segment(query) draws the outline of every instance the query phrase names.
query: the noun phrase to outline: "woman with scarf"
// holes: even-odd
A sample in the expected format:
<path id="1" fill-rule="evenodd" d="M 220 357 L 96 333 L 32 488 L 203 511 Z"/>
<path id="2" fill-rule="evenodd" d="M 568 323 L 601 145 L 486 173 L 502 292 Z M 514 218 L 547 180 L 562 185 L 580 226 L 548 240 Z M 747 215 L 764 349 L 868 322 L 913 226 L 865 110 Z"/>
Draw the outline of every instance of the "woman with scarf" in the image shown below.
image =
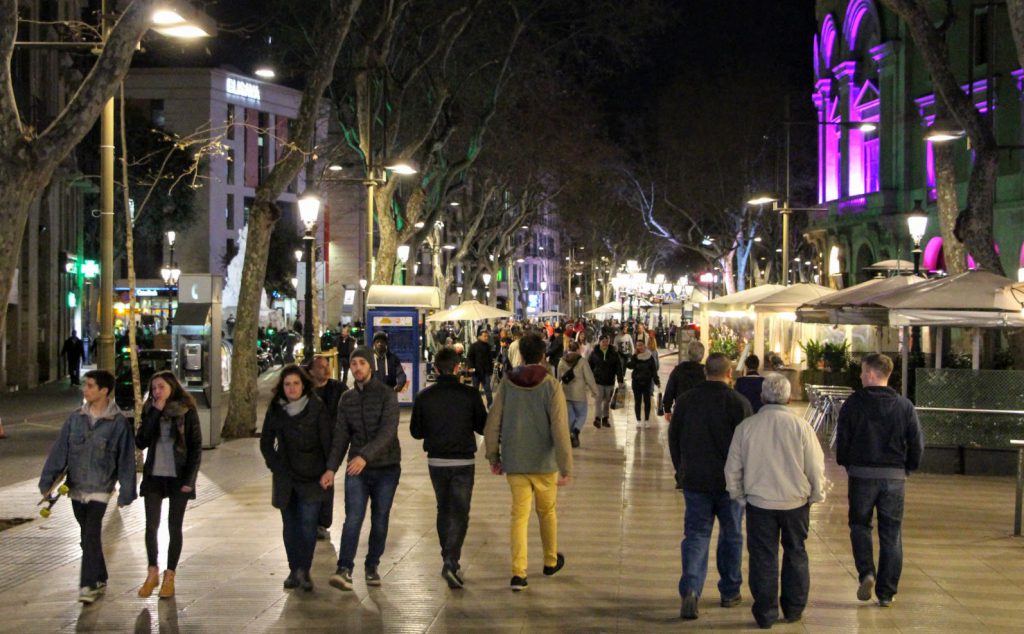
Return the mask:
<path id="1" fill-rule="evenodd" d="M 636 342 L 635 352 L 627 363 L 626 367 L 632 370 L 631 382 L 634 399 L 634 406 L 638 429 L 647 427 L 651 409 L 651 397 L 654 385 L 660 386 L 660 379 L 658 375 L 658 366 L 654 356 L 647 348 L 647 344 L 644 339 L 640 339 Z M 644 409 L 644 415 L 641 419 L 641 401 L 643 401 Z"/>
<path id="2" fill-rule="evenodd" d="M 314 590 L 310 570 L 316 543 L 318 518 L 325 491 L 319 482 L 326 470 L 326 459 L 331 447 L 333 421 L 322 401 L 316 396 L 312 380 L 304 370 L 296 365 L 288 365 L 282 371 L 264 421 L 260 441 L 260 450 L 272 475 L 272 505 L 281 511 L 283 523 L 283 539 L 291 572 L 284 582 L 284 589 L 300 587 L 307 592 Z"/>
<path id="3" fill-rule="evenodd" d="M 175 595 L 175 572 L 182 548 L 182 525 L 187 502 L 196 497 L 195 486 L 201 460 L 202 444 L 201 430 L 194 400 L 183 388 L 173 372 L 164 370 L 154 374 L 149 381 L 149 396 L 143 406 L 142 420 L 135 437 L 136 446 L 141 450 L 148 450 L 144 464 L 140 494 L 144 498 L 146 519 L 145 541 L 148 560 L 147 578 L 137 593 L 139 597 L 148 598 L 160 582 L 158 563 L 158 531 L 160 526 L 163 500 L 168 499 L 168 522 L 169 544 L 164 578 L 159 593 L 159 598 L 169 598 Z"/>

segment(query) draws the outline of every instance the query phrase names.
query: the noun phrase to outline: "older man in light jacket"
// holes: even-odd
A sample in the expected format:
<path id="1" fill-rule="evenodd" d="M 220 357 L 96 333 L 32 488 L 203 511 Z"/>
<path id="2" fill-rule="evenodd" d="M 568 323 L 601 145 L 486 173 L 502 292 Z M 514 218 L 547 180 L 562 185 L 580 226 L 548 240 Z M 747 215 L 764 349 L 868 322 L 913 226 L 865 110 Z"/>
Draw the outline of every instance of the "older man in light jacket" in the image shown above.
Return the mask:
<path id="1" fill-rule="evenodd" d="M 825 501 L 824 456 L 818 440 L 811 427 L 787 408 L 791 390 L 790 382 L 783 375 L 769 375 L 764 380 L 761 394 L 764 405 L 758 413 L 744 420 L 734 433 L 725 467 L 726 486 L 731 497 L 746 505 L 749 584 L 754 601 L 752 612 L 760 628 L 769 628 L 778 620 L 780 603 L 785 623 L 799 621 L 807 603 L 810 581 L 805 541 L 808 535 L 810 505 Z M 778 548 L 781 539 L 783 550 L 781 599 L 779 595 Z"/>

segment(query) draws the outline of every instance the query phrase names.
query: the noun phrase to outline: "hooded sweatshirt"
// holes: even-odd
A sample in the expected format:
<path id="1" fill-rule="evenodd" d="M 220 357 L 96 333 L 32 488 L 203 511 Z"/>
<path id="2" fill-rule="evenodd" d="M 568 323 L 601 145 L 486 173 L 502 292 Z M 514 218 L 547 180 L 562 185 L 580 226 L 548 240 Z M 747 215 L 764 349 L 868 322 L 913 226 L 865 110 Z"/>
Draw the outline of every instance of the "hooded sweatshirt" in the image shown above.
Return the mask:
<path id="1" fill-rule="evenodd" d="M 836 458 L 838 464 L 847 468 L 850 477 L 893 479 L 905 479 L 908 473 L 918 468 L 923 450 L 923 437 L 913 403 L 888 386 L 869 386 L 857 391 L 847 399 L 840 411 L 837 429 Z"/>
<path id="2" fill-rule="evenodd" d="M 573 368 L 574 379 L 568 383 L 562 382 L 563 391 L 567 400 L 586 402 L 588 390 L 596 399 L 598 390 L 595 378 L 589 364 L 579 352 L 569 352 L 560 361 L 557 371 L 557 377 L 564 377 L 566 372 Z"/>
<path id="3" fill-rule="evenodd" d="M 572 458 L 565 396 L 560 382 L 549 375 L 543 365 L 531 364 L 518 367 L 508 372 L 496 391 L 484 431 L 487 460 L 493 465 L 500 464 L 506 473 L 522 473 L 543 474 L 558 472 L 563 476 L 572 475 Z"/>

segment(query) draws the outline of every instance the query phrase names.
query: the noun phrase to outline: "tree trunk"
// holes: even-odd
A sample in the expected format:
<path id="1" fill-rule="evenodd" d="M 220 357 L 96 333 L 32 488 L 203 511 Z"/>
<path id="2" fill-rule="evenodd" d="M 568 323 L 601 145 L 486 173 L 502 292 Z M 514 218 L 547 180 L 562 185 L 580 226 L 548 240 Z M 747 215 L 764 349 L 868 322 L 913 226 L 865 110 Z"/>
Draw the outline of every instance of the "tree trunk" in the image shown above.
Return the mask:
<path id="1" fill-rule="evenodd" d="M 934 143 L 933 148 L 937 193 L 937 211 L 940 233 L 943 243 L 943 251 L 946 272 L 951 275 L 966 271 L 966 250 L 964 245 L 956 236 L 954 231 L 960 211 L 960 207 L 956 189 L 956 180 L 953 147 L 947 143 Z"/>

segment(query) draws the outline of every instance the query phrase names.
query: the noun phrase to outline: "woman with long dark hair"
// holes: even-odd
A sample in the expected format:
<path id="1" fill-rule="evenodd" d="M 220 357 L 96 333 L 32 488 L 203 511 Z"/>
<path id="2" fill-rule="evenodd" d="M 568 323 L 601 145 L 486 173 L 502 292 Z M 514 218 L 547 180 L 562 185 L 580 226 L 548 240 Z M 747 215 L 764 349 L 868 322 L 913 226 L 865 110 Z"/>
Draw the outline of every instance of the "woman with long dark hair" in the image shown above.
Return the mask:
<path id="1" fill-rule="evenodd" d="M 147 452 L 140 491 L 145 503 L 146 523 L 145 539 L 148 561 L 148 575 L 138 593 L 139 597 L 149 597 L 159 582 L 157 534 L 160 526 L 163 500 L 168 499 L 168 521 L 169 543 L 164 579 L 159 592 L 160 598 L 174 597 L 175 591 L 175 572 L 182 548 L 182 526 L 185 509 L 189 500 L 196 498 L 195 485 L 201 460 L 202 444 L 201 430 L 194 400 L 182 387 L 176 376 L 171 371 L 159 371 L 152 376 L 149 383 L 149 396 L 143 406 L 142 421 L 136 433 L 136 447 Z"/>
<path id="2" fill-rule="evenodd" d="M 300 587 L 307 591 L 313 590 L 313 583 L 309 573 L 316 544 L 318 517 L 326 492 L 319 482 L 326 471 L 326 460 L 331 448 L 333 420 L 323 403 L 317 396 L 310 376 L 299 366 L 292 364 L 283 368 L 263 424 L 259 448 L 272 474 L 272 505 L 281 510 L 283 525 L 283 539 L 291 572 L 284 582 L 284 589 Z"/>

